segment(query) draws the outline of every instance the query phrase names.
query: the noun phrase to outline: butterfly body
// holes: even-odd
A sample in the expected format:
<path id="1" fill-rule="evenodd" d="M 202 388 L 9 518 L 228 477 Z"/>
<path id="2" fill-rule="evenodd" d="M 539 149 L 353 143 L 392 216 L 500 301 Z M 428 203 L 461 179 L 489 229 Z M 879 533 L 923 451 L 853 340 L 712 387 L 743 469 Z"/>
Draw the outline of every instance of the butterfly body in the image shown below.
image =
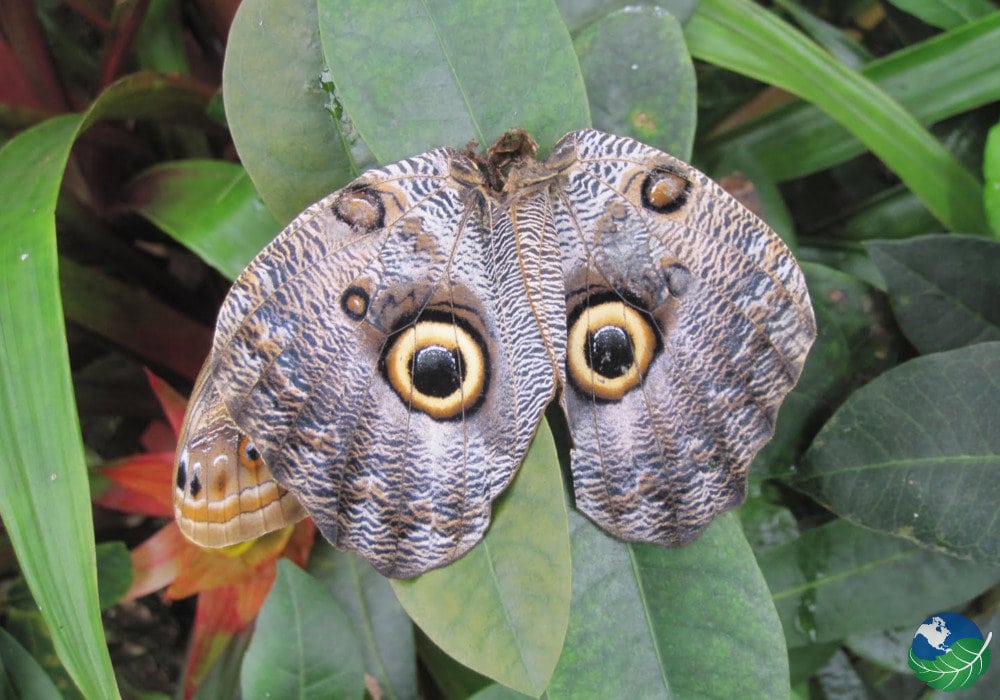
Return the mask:
<path id="1" fill-rule="evenodd" d="M 276 480 L 296 496 L 330 542 L 361 554 L 386 575 L 408 577 L 456 559 L 481 539 L 489 523 L 491 504 L 515 475 L 546 407 L 559 395 L 573 439 L 571 459 L 577 507 L 619 538 L 675 545 L 690 541 L 717 514 L 742 502 L 750 460 L 771 435 L 778 406 L 797 378 L 816 329 L 804 281 L 792 255 L 772 232 L 699 171 L 634 140 L 585 130 L 566 135 L 544 163 L 534 159 L 533 145 L 523 132 L 509 132 L 486 159 L 443 148 L 368 173 L 304 211 L 246 268 L 223 304 L 206 372 L 214 392 L 196 391 L 192 406 L 218 401 L 237 428 L 250 436 Z"/>

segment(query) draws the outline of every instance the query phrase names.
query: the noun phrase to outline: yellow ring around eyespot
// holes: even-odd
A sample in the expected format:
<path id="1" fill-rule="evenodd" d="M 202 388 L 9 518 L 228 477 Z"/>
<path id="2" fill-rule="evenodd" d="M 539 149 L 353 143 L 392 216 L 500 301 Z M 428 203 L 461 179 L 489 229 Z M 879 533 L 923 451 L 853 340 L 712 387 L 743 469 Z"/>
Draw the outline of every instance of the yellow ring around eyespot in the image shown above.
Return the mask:
<path id="1" fill-rule="evenodd" d="M 456 417 L 464 410 L 468 410 L 479 398 L 484 388 L 486 367 L 481 347 L 468 331 L 458 325 L 437 321 L 420 321 L 401 333 L 395 340 L 386 358 L 386 372 L 393 389 L 412 407 L 425 413 L 438 420 L 445 420 Z M 417 390 L 413 384 L 410 372 L 416 351 L 431 346 L 438 346 L 460 354 L 465 377 L 460 387 L 446 397 L 435 397 Z"/>
<path id="2" fill-rule="evenodd" d="M 242 468 L 255 473 L 263 467 L 264 463 L 262 456 L 260 456 L 258 451 L 258 457 L 252 460 L 246 453 L 248 446 L 255 448 L 247 435 L 241 433 L 237 447 L 237 459 L 238 465 Z"/>
<path id="3" fill-rule="evenodd" d="M 576 385 L 582 390 L 602 400 L 619 401 L 626 393 L 640 384 L 648 369 L 655 351 L 656 340 L 651 322 L 637 310 L 621 301 L 609 301 L 584 309 L 569 330 L 567 352 L 567 368 Z M 587 336 L 607 326 L 619 327 L 624 331 L 632 344 L 633 362 L 628 371 L 619 377 L 610 378 L 599 374 L 588 364 L 586 354 Z"/>

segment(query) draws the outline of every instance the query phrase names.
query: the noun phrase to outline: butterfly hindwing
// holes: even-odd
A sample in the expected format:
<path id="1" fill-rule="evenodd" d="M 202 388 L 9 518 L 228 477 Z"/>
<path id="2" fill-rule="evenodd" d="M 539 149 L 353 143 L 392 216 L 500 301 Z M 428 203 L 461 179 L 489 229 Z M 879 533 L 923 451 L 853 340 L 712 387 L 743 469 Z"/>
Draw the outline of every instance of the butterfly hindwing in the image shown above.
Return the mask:
<path id="1" fill-rule="evenodd" d="M 566 279 L 567 345 L 565 404 L 573 440 L 572 467 L 577 506 L 602 527 L 624 539 L 679 545 L 692 540 L 716 515 L 741 503 L 745 494 L 747 469 L 756 452 L 772 435 L 778 406 L 797 380 L 816 330 L 803 275 L 786 247 L 770 229 L 711 180 L 687 164 L 630 139 L 585 129 L 565 136 L 551 156 L 567 163 L 554 194 L 558 199 L 556 225 Z"/>
<path id="2" fill-rule="evenodd" d="M 208 373 L 203 371 L 199 378 L 182 428 L 174 466 L 174 504 L 175 518 L 182 532 L 190 539 L 201 546 L 214 548 L 234 545 L 266 534 L 302 520 L 307 515 L 294 496 L 276 482 L 256 447 L 246 434 L 239 430 L 229 415 Z"/>

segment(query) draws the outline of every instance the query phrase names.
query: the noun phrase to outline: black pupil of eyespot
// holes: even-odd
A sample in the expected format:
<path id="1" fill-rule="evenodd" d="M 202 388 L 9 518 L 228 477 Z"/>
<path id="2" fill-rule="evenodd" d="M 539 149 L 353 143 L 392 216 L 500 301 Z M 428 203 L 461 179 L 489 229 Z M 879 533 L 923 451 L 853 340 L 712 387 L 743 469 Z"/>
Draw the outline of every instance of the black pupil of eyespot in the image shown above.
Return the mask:
<path id="1" fill-rule="evenodd" d="M 181 458 L 178 464 L 176 479 L 176 487 L 183 490 L 185 486 L 187 478 L 187 459 Z"/>
<path id="2" fill-rule="evenodd" d="M 256 449 L 252 443 L 247 443 L 245 450 L 245 454 L 248 460 L 253 461 L 257 461 L 260 457 L 260 452 Z"/>
<path id="3" fill-rule="evenodd" d="M 463 376 L 463 371 L 460 353 L 438 345 L 430 345 L 419 349 L 415 354 L 411 371 L 414 388 L 425 395 L 440 398 L 448 397 L 461 387 Z"/>
<path id="4" fill-rule="evenodd" d="M 615 378 L 625 375 L 633 365 L 634 359 L 632 343 L 625 329 L 618 326 L 608 325 L 600 328 L 596 331 L 587 335 L 585 352 L 588 365 L 597 373 L 608 378 Z"/>

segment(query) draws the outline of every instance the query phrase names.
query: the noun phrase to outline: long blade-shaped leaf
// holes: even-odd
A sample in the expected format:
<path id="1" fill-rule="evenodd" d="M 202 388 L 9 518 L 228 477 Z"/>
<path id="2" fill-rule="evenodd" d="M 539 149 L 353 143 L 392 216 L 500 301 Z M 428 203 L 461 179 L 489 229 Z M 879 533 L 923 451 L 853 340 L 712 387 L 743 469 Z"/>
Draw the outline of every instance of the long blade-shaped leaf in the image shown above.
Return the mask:
<path id="1" fill-rule="evenodd" d="M 0 459 L 0 510 L 23 573 L 49 627 L 59 657 L 85 697 L 110 698 L 118 693 L 99 618 L 93 530 L 84 456 L 72 388 L 59 287 L 55 229 L 55 207 L 62 177 L 72 145 L 80 131 L 100 118 L 154 116 L 196 120 L 208 99 L 187 79 L 139 73 L 119 81 L 102 93 L 86 114 L 54 118 L 18 135 L 0 150 L 0 445 L 4 445 Z"/>
<path id="2" fill-rule="evenodd" d="M 866 78 L 838 62 L 777 16 L 746 0 L 703 0 L 686 26 L 685 36 L 693 56 L 785 89 L 815 104 L 846 127 L 891 168 L 941 222 L 952 229 L 978 233 L 987 231 L 981 196 L 982 184 L 923 128 L 913 116 Z"/>
<path id="3" fill-rule="evenodd" d="M 49 120 L 9 141 L 0 152 L 0 345 L 0 481 L 0 511 L 29 587 L 47 621 L 58 654 L 85 697 L 116 697 L 117 690 L 99 619 L 93 530 L 84 457 L 73 395 L 58 278 L 54 212 L 62 173 L 83 118 L 77 114 Z"/>
<path id="4" fill-rule="evenodd" d="M 1000 12 L 999 12 L 866 64 L 860 72 L 909 111 L 919 122 L 926 125 L 1000 99 L 1000 81 L 983 78 L 1000 72 Z M 781 181 L 803 176 L 835 165 L 864 151 L 865 147 L 850 131 L 814 105 L 800 102 L 765 117 L 738 132 L 711 139 L 706 145 L 714 157 L 723 157 L 734 150 L 747 150 L 774 179 Z"/>

